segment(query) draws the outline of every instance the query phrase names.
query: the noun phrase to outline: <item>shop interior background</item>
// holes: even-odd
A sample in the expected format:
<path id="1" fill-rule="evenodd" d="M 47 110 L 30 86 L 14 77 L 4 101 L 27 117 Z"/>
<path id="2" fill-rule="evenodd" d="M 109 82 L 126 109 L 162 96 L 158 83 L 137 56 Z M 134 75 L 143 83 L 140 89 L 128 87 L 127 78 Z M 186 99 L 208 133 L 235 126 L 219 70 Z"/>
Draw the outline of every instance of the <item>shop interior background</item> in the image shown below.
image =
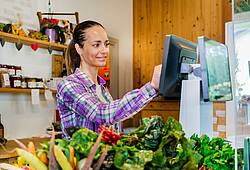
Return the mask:
<path id="1" fill-rule="evenodd" d="M 128 91 L 132 89 L 132 59 L 133 15 L 132 0 L 103 0 L 76 0 L 72 1 L 68 0 L 51 0 L 52 8 L 51 7 L 52 12 L 79 12 L 80 22 L 87 19 L 95 20 L 103 24 L 107 31 L 109 36 L 119 40 L 119 84 L 117 88 L 119 87 L 119 96 L 121 96 Z M 0 93 L 0 112 L 2 116 L 2 122 L 5 128 L 5 137 L 8 139 L 29 137 L 34 136 L 38 136 L 46 133 L 46 128 L 50 126 L 56 107 L 56 102 L 47 102 L 42 94 L 40 97 L 40 105 L 31 105 L 31 96 L 28 94 L 16 94 Z M 40 77 L 47 78 L 51 77 L 51 55 L 49 54 L 47 49 L 38 49 L 37 51 L 33 51 L 29 46 L 24 46 L 19 52 L 13 43 L 6 42 L 3 48 L 0 46 L 0 64 L 22 65 L 23 75 L 28 76 Z M 0 0 L 0 22 L 16 22 L 19 15 L 26 27 L 39 30 L 37 11 L 48 12 L 48 1 L 34 0 Z M 53 55 L 59 52 L 53 51 Z"/>

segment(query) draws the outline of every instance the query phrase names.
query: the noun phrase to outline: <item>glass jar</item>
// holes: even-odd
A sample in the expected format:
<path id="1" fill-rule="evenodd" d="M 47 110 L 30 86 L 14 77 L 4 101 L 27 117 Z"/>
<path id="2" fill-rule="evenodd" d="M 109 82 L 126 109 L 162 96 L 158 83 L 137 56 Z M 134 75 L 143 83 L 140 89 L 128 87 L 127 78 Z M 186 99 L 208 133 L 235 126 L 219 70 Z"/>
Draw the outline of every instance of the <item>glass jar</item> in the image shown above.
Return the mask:
<path id="1" fill-rule="evenodd" d="M 11 65 L 7 65 L 9 76 L 14 76 L 15 74 L 15 66 Z"/>
<path id="2" fill-rule="evenodd" d="M 7 65 L 1 64 L 0 69 L 0 86 L 3 87 L 10 87 L 10 81 L 8 71 Z"/>
<path id="3" fill-rule="evenodd" d="M 36 88 L 44 88 L 44 83 L 42 78 L 36 78 Z"/>
<path id="4" fill-rule="evenodd" d="M 15 66 L 15 75 L 18 76 L 22 76 L 22 70 L 21 66 Z"/>
<path id="5" fill-rule="evenodd" d="M 4 73 L 8 73 L 8 70 L 7 65 L 3 64 L 1 64 L 0 68 L 0 72 Z"/>
<path id="6" fill-rule="evenodd" d="M 21 80 L 21 88 L 27 88 L 27 82 L 25 77 L 22 77 Z"/>
<path id="7" fill-rule="evenodd" d="M 30 88 L 36 88 L 36 78 L 26 78 L 27 82 L 27 87 Z"/>
<path id="8" fill-rule="evenodd" d="M 19 76 L 10 76 L 10 86 L 13 88 L 20 88 L 21 86 L 21 77 Z"/>

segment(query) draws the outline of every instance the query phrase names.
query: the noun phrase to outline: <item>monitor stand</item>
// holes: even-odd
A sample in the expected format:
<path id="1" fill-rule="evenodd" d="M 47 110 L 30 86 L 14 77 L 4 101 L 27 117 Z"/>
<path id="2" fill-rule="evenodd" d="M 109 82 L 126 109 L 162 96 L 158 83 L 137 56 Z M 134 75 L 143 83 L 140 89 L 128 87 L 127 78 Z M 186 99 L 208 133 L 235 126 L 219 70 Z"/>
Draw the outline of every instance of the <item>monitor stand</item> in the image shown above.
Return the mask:
<path id="1" fill-rule="evenodd" d="M 191 137 L 194 133 L 199 135 L 200 136 L 204 134 L 208 135 L 210 137 L 214 136 L 213 135 L 213 106 L 212 102 L 205 102 L 201 101 L 200 88 L 200 81 L 202 81 L 198 78 L 195 78 L 191 80 L 183 80 L 182 83 L 181 97 L 180 108 L 180 113 L 179 120 L 187 137 Z"/>

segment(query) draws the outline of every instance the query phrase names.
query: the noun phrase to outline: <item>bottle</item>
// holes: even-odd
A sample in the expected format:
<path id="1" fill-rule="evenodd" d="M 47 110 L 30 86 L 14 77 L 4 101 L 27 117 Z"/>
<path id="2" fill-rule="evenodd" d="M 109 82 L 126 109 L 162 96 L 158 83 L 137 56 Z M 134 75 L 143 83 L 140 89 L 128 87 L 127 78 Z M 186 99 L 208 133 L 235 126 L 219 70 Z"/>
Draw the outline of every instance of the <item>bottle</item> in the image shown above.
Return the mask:
<path id="1" fill-rule="evenodd" d="M 0 139 L 3 139 L 4 137 L 4 127 L 1 120 L 1 113 L 0 116 Z"/>

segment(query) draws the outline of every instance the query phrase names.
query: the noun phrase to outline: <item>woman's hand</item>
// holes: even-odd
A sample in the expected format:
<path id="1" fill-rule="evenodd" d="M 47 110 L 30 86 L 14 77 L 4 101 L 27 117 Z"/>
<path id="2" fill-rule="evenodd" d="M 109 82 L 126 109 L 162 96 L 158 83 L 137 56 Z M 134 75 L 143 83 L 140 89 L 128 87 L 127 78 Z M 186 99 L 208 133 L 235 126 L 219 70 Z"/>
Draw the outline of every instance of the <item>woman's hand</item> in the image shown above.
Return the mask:
<path id="1" fill-rule="evenodd" d="M 154 70 L 151 82 L 150 83 L 156 90 L 160 90 L 159 89 L 160 78 L 162 65 L 158 65 L 154 67 Z"/>

